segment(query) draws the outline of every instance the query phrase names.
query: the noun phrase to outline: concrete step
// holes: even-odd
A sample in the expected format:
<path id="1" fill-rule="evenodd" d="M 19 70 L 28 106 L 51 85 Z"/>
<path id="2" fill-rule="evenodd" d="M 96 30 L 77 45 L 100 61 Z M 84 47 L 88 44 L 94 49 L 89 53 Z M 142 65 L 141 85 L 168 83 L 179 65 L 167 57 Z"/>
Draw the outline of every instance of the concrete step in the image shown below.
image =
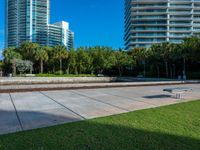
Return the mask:
<path id="1" fill-rule="evenodd" d="M 0 93 L 17 92 L 36 91 L 45 91 L 53 90 L 72 89 L 83 89 L 98 88 L 102 88 L 121 87 L 127 87 L 146 86 L 150 86 L 169 85 L 174 85 L 193 84 L 200 84 L 200 81 L 156 81 L 157 82 L 153 81 L 149 82 L 121 82 L 103 83 L 78 83 L 70 84 L 72 83 L 64 84 L 28 84 L 10 85 L 1 85 L 0 88 Z"/>

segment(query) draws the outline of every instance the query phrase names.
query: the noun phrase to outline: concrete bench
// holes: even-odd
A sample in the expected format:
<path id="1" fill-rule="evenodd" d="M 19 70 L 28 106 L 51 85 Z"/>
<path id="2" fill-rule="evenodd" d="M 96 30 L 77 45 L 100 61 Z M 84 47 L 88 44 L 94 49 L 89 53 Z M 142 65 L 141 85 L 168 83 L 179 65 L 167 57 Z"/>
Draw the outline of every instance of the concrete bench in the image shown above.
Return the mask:
<path id="1" fill-rule="evenodd" d="M 35 77 L 37 75 L 33 74 L 25 74 L 25 77 Z"/>
<path id="2" fill-rule="evenodd" d="M 176 99 L 181 99 L 181 94 L 191 91 L 193 90 L 191 88 L 179 87 L 177 88 L 167 88 L 163 90 L 163 91 L 171 93 L 176 95 Z"/>

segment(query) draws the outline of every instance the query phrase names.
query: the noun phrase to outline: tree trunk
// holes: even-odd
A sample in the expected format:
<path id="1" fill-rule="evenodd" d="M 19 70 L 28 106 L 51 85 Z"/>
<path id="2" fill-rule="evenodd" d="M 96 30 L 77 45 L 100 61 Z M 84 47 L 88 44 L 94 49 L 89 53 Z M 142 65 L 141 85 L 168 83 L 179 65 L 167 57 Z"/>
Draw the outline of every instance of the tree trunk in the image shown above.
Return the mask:
<path id="1" fill-rule="evenodd" d="M 144 66 L 144 70 L 143 75 L 144 73 L 144 79 L 146 76 L 146 61 L 143 62 Z"/>
<path id="2" fill-rule="evenodd" d="M 120 77 L 122 76 L 122 73 L 121 68 L 122 67 L 118 66 L 118 69 Z"/>
<path id="3" fill-rule="evenodd" d="M 75 74 L 78 75 L 77 67 L 75 67 Z"/>
<path id="4" fill-rule="evenodd" d="M 171 65 L 170 67 L 170 76 L 172 80 L 173 78 L 173 69 Z"/>
<path id="5" fill-rule="evenodd" d="M 120 78 L 123 74 L 123 67 L 121 65 L 119 68 L 119 72 Z"/>
<path id="6" fill-rule="evenodd" d="M 40 73 L 43 74 L 43 60 L 41 58 L 40 63 Z"/>
<path id="7" fill-rule="evenodd" d="M 53 65 L 53 73 L 55 73 L 55 65 Z"/>
<path id="8" fill-rule="evenodd" d="M 183 75 L 186 75 L 186 60 L 184 56 L 183 61 Z"/>
<path id="9" fill-rule="evenodd" d="M 33 72 L 33 66 L 31 66 L 30 69 L 30 74 L 34 73 Z"/>
<path id="10" fill-rule="evenodd" d="M 176 76 L 176 66 L 177 65 L 173 64 L 173 77 L 175 80 Z"/>
<path id="11" fill-rule="evenodd" d="M 157 73 L 159 79 L 160 77 L 160 69 L 158 65 L 157 66 L 157 71 L 158 75 Z"/>
<path id="12" fill-rule="evenodd" d="M 166 60 L 165 62 L 166 74 L 167 79 L 169 76 L 168 66 L 168 62 Z"/>
<path id="13" fill-rule="evenodd" d="M 82 71 L 79 67 L 79 74 L 82 74 Z"/>
<path id="14" fill-rule="evenodd" d="M 60 59 L 60 74 L 62 74 L 62 59 Z"/>
<path id="15" fill-rule="evenodd" d="M 81 74 L 81 68 L 79 64 L 77 68 L 78 68 L 77 71 L 78 69 L 78 74 Z"/>
<path id="16" fill-rule="evenodd" d="M 70 68 L 68 64 L 67 70 L 67 74 L 70 74 Z"/>
<path id="17" fill-rule="evenodd" d="M 16 76 L 16 67 L 15 63 L 12 64 L 13 76 Z"/>

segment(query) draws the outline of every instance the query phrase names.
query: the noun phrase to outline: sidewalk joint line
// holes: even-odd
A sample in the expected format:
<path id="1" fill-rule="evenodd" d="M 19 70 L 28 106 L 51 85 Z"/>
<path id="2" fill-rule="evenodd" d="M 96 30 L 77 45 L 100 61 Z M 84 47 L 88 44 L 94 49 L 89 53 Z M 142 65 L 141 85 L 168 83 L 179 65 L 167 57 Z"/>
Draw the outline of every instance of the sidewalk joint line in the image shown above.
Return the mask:
<path id="1" fill-rule="evenodd" d="M 132 99 L 129 97 L 119 95 L 115 94 L 113 94 L 105 92 L 107 94 L 114 96 L 128 99 L 132 101 L 136 101 L 141 102 L 152 105 L 157 107 L 158 106 L 152 103 L 141 100 L 138 100 Z M 115 89 L 118 91 L 119 91 L 119 89 Z"/>
<path id="2" fill-rule="evenodd" d="M 74 94 L 78 94 L 77 95 L 85 97 L 90 99 L 94 101 L 95 101 L 108 105 L 119 109 L 124 110 L 128 112 L 129 112 L 131 111 L 124 108 L 118 106 L 105 102 L 102 101 L 98 99 L 87 96 L 78 92 L 72 91 L 70 92 L 73 92 Z"/>
<path id="3" fill-rule="evenodd" d="M 19 123 L 20 127 L 22 131 L 24 130 L 23 127 L 22 123 L 19 116 L 17 109 L 15 105 L 11 94 L 9 92 L 9 96 L 11 100 L 13 107 L 14 107 L 16 116 Z"/>
<path id="4" fill-rule="evenodd" d="M 152 103 L 141 100 L 138 100 L 132 99 L 129 97 L 119 95 L 107 93 L 105 94 L 109 94 L 113 96 L 124 98 L 128 99 L 132 101 L 136 101 L 145 103 L 156 107 L 158 106 Z"/>
<path id="5" fill-rule="evenodd" d="M 40 93 L 46 97 L 53 101 L 59 105 L 63 107 L 71 112 L 85 120 L 87 119 L 81 115 L 77 113 L 71 109 L 67 107 L 61 103 L 52 98 L 44 93 L 40 91 L 39 93 Z"/>

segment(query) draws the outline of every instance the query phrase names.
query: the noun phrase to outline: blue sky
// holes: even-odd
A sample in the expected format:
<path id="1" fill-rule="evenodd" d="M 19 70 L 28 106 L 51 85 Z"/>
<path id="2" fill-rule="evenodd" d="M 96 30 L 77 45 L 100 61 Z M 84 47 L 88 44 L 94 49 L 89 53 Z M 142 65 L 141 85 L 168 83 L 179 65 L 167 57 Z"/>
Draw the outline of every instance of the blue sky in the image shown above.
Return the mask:
<path id="1" fill-rule="evenodd" d="M 123 4 L 123 0 L 51 0 L 51 23 L 59 21 L 69 21 L 71 30 L 75 32 L 75 47 L 84 46 L 104 45 L 111 46 L 114 48 L 119 48 L 119 47 L 123 48 L 123 35 L 124 31 L 123 26 L 123 13 L 124 15 L 123 8 L 124 8 Z M 0 50 L 2 50 L 4 45 L 4 0 L 0 0 L 0 19 L 1 17 L 0 26 Z"/>

